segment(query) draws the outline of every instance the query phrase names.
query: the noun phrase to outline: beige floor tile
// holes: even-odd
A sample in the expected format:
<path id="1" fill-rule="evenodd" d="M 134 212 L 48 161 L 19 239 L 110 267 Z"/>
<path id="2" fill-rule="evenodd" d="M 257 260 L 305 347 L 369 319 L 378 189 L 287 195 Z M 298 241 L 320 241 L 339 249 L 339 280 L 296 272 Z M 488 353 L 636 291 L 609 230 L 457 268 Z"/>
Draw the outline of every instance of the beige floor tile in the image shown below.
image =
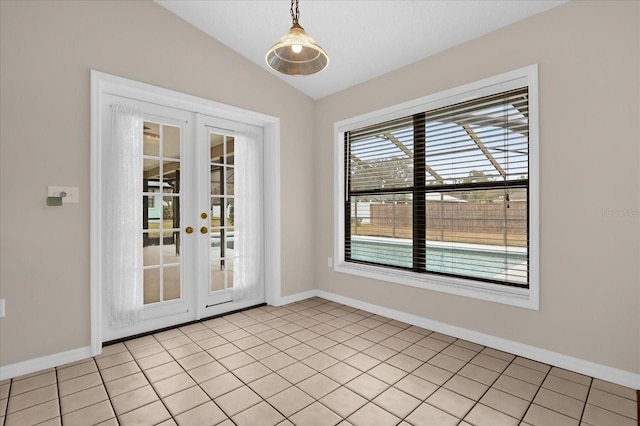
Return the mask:
<path id="1" fill-rule="evenodd" d="M 214 359 L 219 360 L 234 354 L 240 353 L 240 349 L 231 343 L 227 343 L 225 344 L 219 345 L 207 350 L 207 351 Z"/>
<path id="2" fill-rule="evenodd" d="M 61 417 L 56 417 L 38 424 L 37 426 L 60 426 L 62 425 L 62 421 Z M 116 426 L 117 426 L 117 422 L 116 421 Z M 101 422 L 100 425 L 102 424 Z"/>
<path id="3" fill-rule="evenodd" d="M 539 362 L 529 359 L 521 357 L 517 357 L 513 360 L 513 364 L 521 365 L 526 367 L 532 369 L 539 371 L 546 374 L 550 371 L 551 367 L 550 365 Z"/>
<path id="4" fill-rule="evenodd" d="M 344 387 L 340 387 L 321 398 L 320 402 L 334 412 L 345 418 L 367 403 L 368 401 L 354 392 Z"/>
<path id="5" fill-rule="evenodd" d="M 96 358 L 97 367 L 101 370 L 106 369 L 114 366 L 128 362 L 133 361 L 133 357 L 131 355 L 128 351 L 124 351 L 109 356 L 105 356 Z"/>
<path id="6" fill-rule="evenodd" d="M 543 372 L 536 370 L 517 364 L 514 362 L 506 368 L 503 374 L 519 379 L 532 384 L 539 387 L 544 380 L 546 376 L 546 372 Z"/>
<path id="7" fill-rule="evenodd" d="M 455 417 L 426 403 L 423 403 L 405 419 L 406 421 L 415 426 L 431 425 L 446 426 L 453 426 L 458 424 L 459 420 Z"/>
<path id="8" fill-rule="evenodd" d="M 523 421 L 535 426 L 545 426 L 549 425 L 558 426 L 578 426 L 580 421 L 564 415 L 540 406 L 535 404 L 532 404 L 523 419 Z"/>
<path id="9" fill-rule="evenodd" d="M 171 329 L 169 330 L 168 330 L 153 334 L 153 336 L 157 341 L 162 342 L 176 337 L 183 336 L 183 334 L 180 330 L 176 329 Z"/>
<path id="10" fill-rule="evenodd" d="M 201 347 L 196 344 L 191 342 L 182 346 L 177 347 L 169 350 L 168 351 L 171 355 L 173 357 L 177 360 L 203 351 Z"/>
<path id="11" fill-rule="evenodd" d="M 4 418 L 4 417 L 6 414 L 7 407 L 8 403 L 8 399 L 0 399 L 0 417 Z M 0 426 L 1 425 L 4 423 L 0 422 Z"/>
<path id="12" fill-rule="evenodd" d="M 67 380 L 84 375 L 94 372 L 98 371 L 95 361 L 91 359 L 87 361 L 79 364 L 74 365 L 70 367 L 62 368 L 57 369 L 57 380 L 61 382 Z"/>
<path id="13" fill-rule="evenodd" d="M 421 361 L 426 362 L 437 354 L 437 352 L 425 347 L 415 344 L 402 351 L 403 354 L 408 355 Z"/>
<path id="14" fill-rule="evenodd" d="M 202 383 L 218 376 L 229 371 L 224 367 L 217 361 L 214 361 L 189 370 L 188 373 L 197 383 Z"/>
<path id="15" fill-rule="evenodd" d="M 355 335 L 344 330 L 344 329 L 340 329 L 325 334 L 325 336 L 335 341 L 340 343 L 354 337 Z"/>
<path id="16" fill-rule="evenodd" d="M 345 341 L 341 343 L 357 351 L 363 351 L 368 348 L 375 345 L 375 343 L 360 336 L 356 336 L 352 338 Z"/>
<path id="17" fill-rule="evenodd" d="M 132 361 L 121 364 L 100 371 L 100 373 L 104 382 L 108 382 L 140 372 L 140 369 L 135 361 Z"/>
<path id="18" fill-rule="evenodd" d="M 110 356 L 114 354 L 127 351 L 127 349 L 124 343 L 116 343 L 118 344 L 113 344 L 106 346 L 105 345 L 102 349 L 102 353 L 98 356 L 95 357 L 96 359 Z"/>
<path id="19" fill-rule="evenodd" d="M 9 397 L 10 388 L 11 384 L 11 380 L 7 380 L 9 381 L 3 381 L 7 383 L 0 384 L 0 400 L 5 399 Z"/>
<path id="20" fill-rule="evenodd" d="M 502 412 L 515 418 L 521 419 L 524 415 L 530 404 L 530 402 L 494 388 L 490 388 L 481 399 L 480 402 L 481 403 Z"/>
<path id="21" fill-rule="evenodd" d="M 563 369 L 556 367 L 552 367 L 550 371 L 549 370 L 549 375 L 555 376 L 578 383 L 587 386 L 591 385 L 592 378 L 584 375 Z"/>
<path id="22" fill-rule="evenodd" d="M 508 362 L 512 361 L 516 358 L 515 355 L 505 352 L 491 348 L 486 347 L 480 353 L 504 360 Z"/>
<path id="23" fill-rule="evenodd" d="M 420 340 L 424 337 L 424 335 L 407 329 L 405 329 L 400 332 L 396 334 L 395 333 L 395 337 L 405 340 L 411 343 L 415 343 Z"/>
<path id="24" fill-rule="evenodd" d="M 435 351 L 439 352 L 449 346 L 449 343 L 443 341 L 432 337 L 428 336 L 416 342 L 417 345 L 425 347 Z"/>
<path id="25" fill-rule="evenodd" d="M 619 396 L 596 388 L 592 388 L 589 393 L 587 403 L 619 414 L 637 420 L 637 414 L 638 406 L 636 401 Z"/>
<path id="26" fill-rule="evenodd" d="M 109 398 L 103 385 L 100 385 L 95 387 L 60 398 L 61 414 L 64 415 L 69 413 L 92 405 L 106 400 Z"/>
<path id="27" fill-rule="evenodd" d="M 265 343 L 248 350 L 245 352 L 257 360 L 261 360 L 272 355 L 276 354 L 280 352 L 280 350 L 267 343 Z"/>
<path id="28" fill-rule="evenodd" d="M 345 386 L 362 396 L 370 400 L 374 398 L 388 388 L 388 384 L 366 373 L 364 373 L 346 384 Z"/>
<path id="29" fill-rule="evenodd" d="M 445 370 L 455 373 L 459 371 L 466 363 L 466 362 L 450 356 L 443 354 L 444 353 L 439 353 L 428 361 L 428 364 L 434 365 Z"/>
<path id="30" fill-rule="evenodd" d="M 510 362 L 502 359 L 498 358 L 485 354 L 483 349 L 483 351 L 474 357 L 470 362 L 470 363 L 495 371 L 501 373 L 506 369 Z"/>
<path id="31" fill-rule="evenodd" d="M 296 359 L 293 357 L 283 352 L 279 352 L 275 354 L 265 358 L 261 359 L 260 362 L 265 365 L 273 371 L 277 371 L 292 364 L 296 363 Z"/>
<path id="32" fill-rule="evenodd" d="M 239 378 L 246 384 L 272 373 L 272 371 L 261 363 L 256 361 L 243 367 L 237 369 L 232 372 Z"/>
<path id="33" fill-rule="evenodd" d="M 531 384 L 518 379 L 513 378 L 502 374 L 495 382 L 492 387 L 528 401 L 532 401 L 539 388 Z"/>
<path id="34" fill-rule="evenodd" d="M 262 398 L 247 386 L 243 386 L 223 395 L 215 399 L 214 401 L 227 415 L 231 417 L 262 401 Z"/>
<path id="35" fill-rule="evenodd" d="M 231 371 L 244 366 L 252 363 L 256 361 L 256 360 L 244 352 L 240 352 L 218 360 L 224 367 Z"/>
<path id="36" fill-rule="evenodd" d="M 112 398 L 116 396 L 144 386 L 149 384 L 149 383 L 143 373 L 139 372 L 104 384 L 109 394 Z"/>
<path id="37" fill-rule="evenodd" d="M 361 371 L 343 362 L 339 362 L 326 369 L 322 372 L 324 375 L 337 382 L 341 384 L 345 384 L 361 374 Z"/>
<path id="38" fill-rule="evenodd" d="M 323 351 L 338 344 L 337 342 L 324 336 L 320 336 L 316 338 L 308 341 L 305 343 L 319 351 Z M 352 338 L 348 341 L 353 340 Z M 352 347 L 349 344 L 348 346 Z M 356 349 L 358 348 L 353 348 Z"/>
<path id="39" fill-rule="evenodd" d="M 266 342 L 270 342 L 274 340 L 276 340 L 285 336 L 285 334 L 277 329 L 273 328 L 256 334 L 256 338 L 257 337 Z"/>
<path id="40" fill-rule="evenodd" d="M 294 358 L 299 361 L 315 354 L 318 353 L 318 350 L 308 345 L 303 343 L 304 344 L 297 345 L 286 350 L 284 352 L 288 355 Z"/>
<path id="41" fill-rule="evenodd" d="M 296 387 L 289 387 L 283 391 L 267 399 L 267 401 L 283 414 L 288 417 L 314 402 L 314 399 Z"/>
<path id="42" fill-rule="evenodd" d="M 286 389 L 292 385 L 276 373 L 272 373 L 268 375 L 252 382 L 248 385 L 264 399 L 266 399 Z"/>
<path id="43" fill-rule="evenodd" d="M 175 337 L 161 341 L 160 340 L 161 345 L 167 350 L 169 350 L 183 346 L 189 344 L 194 344 L 188 337 L 181 333 Z"/>
<path id="44" fill-rule="evenodd" d="M 13 396 L 9 399 L 6 414 L 10 414 L 14 412 L 38 405 L 51 400 L 57 400 L 58 396 L 57 385 L 54 384 L 36 389 Z"/>
<path id="45" fill-rule="evenodd" d="M 452 344 L 466 348 L 478 353 L 478 352 L 482 351 L 485 347 L 481 345 L 461 339 L 458 339 Z"/>
<path id="46" fill-rule="evenodd" d="M 132 351 L 130 350 L 145 346 L 157 343 L 157 340 L 151 335 L 133 339 L 123 342 L 130 352 Z"/>
<path id="47" fill-rule="evenodd" d="M 259 322 L 259 323 L 248 326 L 244 328 L 244 329 L 250 333 L 255 335 L 260 333 L 266 331 L 270 330 L 272 328 L 262 323 L 264 322 Z"/>
<path id="48" fill-rule="evenodd" d="M 403 391 L 421 400 L 424 400 L 434 392 L 438 389 L 438 386 L 419 377 L 412 374 L 406 376 L 394 385 L 394 387 Z"/>
<path id="49" fill-rule="evenodd" d="M 301 362 L 307 365 L 315 370 L 319 372 L 322 371 L 338 362 L 338 360 L 324 353 L 320 352 L 307 358 L 302 360 Z"/>
<path id="50" fill-rule="evenodd" d="M 400 353 L 388 359 L 386 362 L 387 363 L 398 368 L 407 372 L 411 372 L 423 364 L 423 362 L 417 359 L 402 353 Z"/>
<path id="51" fill-rule="evenodd" d="M 210 398 L 214 399 L 220 396 L 236 389 L 244 385 L 243 383 L 231 373 L 225 373 L 201 384 L 200 385 L 204 391 L 208 394 Z"/>
<path id="52" fill-rule="evenodd" d="M 315 370 L 300 362 L 296 362 L 278 371 L 279 376 L 280 375 L 290 382 L 296 384 L 315 374 L 316 374 Z"/>
<path id="53" fill-rule="evenodd" d="M 294 346 L 295 346 L 301 343 L 300 341 L 291 337 L 287 335 L 286 335 L 282 337 L 281 338 L 270 341 L 269 343 L 273 346 L 277 348 L 282 351 Z"/>
<path id="54" fill-rule="evenodd" d="M 65 426 L 77 426 L 94 425 L 111 419 L 115 417 L 110 401 L 103 401 L 98 403 L 67 414 L 62 416 L 62 421 Z"/>
<path id="55" fill-rule="evenodd" d="M 292 334 L 291 333 L 291 337 L 300 341 L 301 342 L 305 342 L 309 340 L 311 340 L 320 336 L 319 334 L 314 332 L 307 329 L 304 329 L 299 331 Z"/>
<path id="56" fill-rule="evenodd" d="M 593 384 L 592 386 L 596 389 L 602 390 L 606 392 L 614 394 L 632 400 L 636 400 L 636 390 L 626 387 L 598 379 L 593 379 Z"/>
<path id="57" fill-rule="evenodd" d="M 489 386 L 480 383 L 459 375 L 454 375 L 444 386 L 444 387 L 466 397 L 475 401 L 478 401 L 486 391 Z"/>
<path id="58" fill-rule="evenodd" d="M 447 355 L 465 362 L 469 362 L 472 359 L 477 355 L 477 351 L 470 350 L 455 344 L 452 344 L 443 350 L 441 353 Z"/>
<path id="59" fill-rule="evenodd" d="M 252 426 L 256 425 L 267 426 L 273 426 L 280 423 L 285 418 L 270 405 L 263 401 L 246 410 L 241 412 L 233 417 L 235 424 L 239 426 Z"/>
<path id="60" fill-rule="evenodd" d="M 6 415 L 4 425 L 7 426 L 18 426 L 33 425 L 60 416 L 59 407 L 59 403 L 56 399 L 22 410 Z"/>
<path id="61" fill-rule="evenodd" d="M 198 406 L 210 400 L 203 390 L 199 386 L 195 386 L 173 394 L 163 399 L 165 405 L 174 417 L 180 414 Z"/>
<path id="62" fill-rule="evenodd" d="M 317 374 L 310 377 L 297 384 L 298 387 L 305 392 L 316 399 L 319 399 L 340 386 L 338 383 L 321 374 Z"/>
<path id="63" fill-rule="evenodd" d="M 99 373 L 95 372 L 59 383 L 58 386 L 59 395 L 62 397 L 77 392 L 94 387 L 103 383 Z"/>
<path id="64" fill-rule="evenodd" d="M 213 402 L 210 401 L 203 404 L 176 416 L 175 421 L 181 426 L 191 426 L 195 425 L 202 426 L 214 426 L 228 418 L 221 409 Z"/>
<path id="65" fill-rule="evenodd" d="M 22 379 L 14 379 L 11 384 L 10 390 L 10 394 L 12 397 L 19 394 L 37 389 L 43 387 L 51 385 L 56 383 L 56 374 L 54 370 L 41 374 L 33 375 L 29 377 Z"/>
<path id="66" fill-rule="evenodd" d="M 164 352 L 167 350 L 163 346 L 154 339 L 154 343 L 143 346 L 131 348 L 129 350 L 134 359 L 138 359 L 154 355 L 158 353 Z"/>
<path id="67" fill-rule="evenodd" d="M 470 363 L 464 366 L 457 374 L 471 379 L 478 382 L 482 383 L 486 385 L 492 385 L 495 381 L 500 375 L 498 372 Z"/>
<path id="68" fill-rule="evenodd" d="M 342 344 L 338 344 L 331 347 L 323 351 L 323 352 L 332 357 L 342 361 L 356 354 L 358 352 L 354 349 L 349 347 Z"/>
<path id="69" fill-rule="evenodd" d="M 340 422 L 340 417 L 336 414 L 318 402 L 314 402 L 314 403 L 299 411 L 297 413 L 290 417 L 291 422 L 297 426 L 333 426 Z"/>
<path id="70" fill-rule="evenodd" d="M 544 388 L 539 390 L 534 400 L 535 404 L 542 406 L 568 416 L 579 420 L 582 415 L 585 403 L 584 402 L 556 392 Z"/>
<path id="71" fill-rule="evenodd" d="M 588 387 L 559 377 L 548 375 L 543 383 L 542 387 L 571 397 L 582 401 L 586 400 L 589 391 L 589 387 Z"/>
<path id="72" fill-rule="evenodd" d="M 474 401 L 470 399 L 441 387 L 429 397 L 426 402 L 444 411 L 461 419 L 468 413 L 475 403 Z"/>
<path id="73" fill-rule="evenodd" d="M 367 330 L 366 332 L 359 334 L 359 336 L 366 339 L 376 343 L 379 343 L 389 337 L 389 335 L 380 331 L 374 330 L 376 329 L 370 329 L 372 330 Z"/>
<path id="74" fill-rule="evenodd" d="M 249 333 L 241 329 L 237 329 L 226 333 L 223 333 L 220 335 L 228 341 L 233 342 L 238 341 L 247 337 L 252 336 L 254 336 Z"/>
<path id="75" fill-rule="evenodd" d="M 198 346 L 205 350 L 213 349 L 213 348 L 229 343 L 223 337 L 214 334 L 213 336 L 200 340 L 195 342 Z"/>
<path id="76" fill-rule="evenodd" d="M 593 426 L 637 426 L 638 422 L 635 420 L 596 406 L 590 404 L 586 404 L 582 420 L 587 424 Z"/>
<path id="77" fill-rule="evenodd" d="M 517 426 L 520 421 L 503 413 L 481 404 L 476 404 L 464 419 L 475 426 Z"/>
<path id="78" fill-rule="evenodd" d="M 375 398 L 372 402 L 400 418 L 404 418 L 406 416 L 422 403 L 422 401 L 394 387 L 391 387 Z"/>
<path id="79" fill-rule="evenodd" d="M 391 426 L 399 423 L 400 419 L 387 411 L 372 403 L 369 403 L 347 418 L 347 421 L 355 426 Z"/>
<path id="80" fill-rule="evenodd" d="M 141 358 L 137 360 L 139 367 L 146 371 L 146 370 L 166 364 L 173 361 L 173 359 L 169 353 L 165 351 L 156 354 Z"/>
<path id="81" fill-rule="evenodd" d="M 391 385 L 395 383 L 408 374 L 408 373 L 402 370 L 391 365 L 385 363 L 381 363 L 369 370 L 367 373 L 374 377 L 375 377 L 382 381 Z"/>
<path id="82" fill-rule="evenodd" d="M 401 351 L 407 348 L 413 344 L 405 340 L 392 336 L 384 340 L 379 343 L 381 345 L 392 349 L 397 351 Z"/>
<path id="83" fill-rule="evenodd" d="M 188 337 L 193 341 L 197 343 L 197 342 L 216 336 L 216 333 L 209 329 L 205 327 L 204 329 L 191 333 L 188 334 Z"/>
<path id="84" fill-rule="evenodd" d="M 452 377 L 453 373 L 436 366 L 426 363 L 411 373 L 437 385 L 442 385 Z"/>
<path id="85" fill-rule="evenodd" d="M 183 368 L 175 361 L 169 361 L 171 362 L 154 367 L 145 370 L 145 374 L 149 381 L 152 383 L 165 379 L 184 372 Z"/>
<path id="86" fill-rule="evenodd" d="M 152 384 L 158 395 L 162 398 L 164 398 L 172 394 L 188 388 L 197 384 L 195 382 L 187 373 L 183 373 L 161 380 Z"/>
<path id="87" fill-rule="evenodd" d="M 131 425 L 140 426 L 155 425 L 171 418 L 170 414 L 160 400 L 127 413 L 118 417 L 121 426 L 127 426 Z"/>
<path id="88" fill-rule="evenodd" d="M 364 353 L 377 359 L 381 361 L 385 361 L 398 353 L 399 352 L 395 350 L 378 344 L 371 346 L 362 351 Z"/>
<path id="89" fill-rule="evenodd" d="M 180 365 L 187 371 L 215 361 L 207 352 L 203 351 L 199 351 L 199 352 L 192 354 L 177 360 Z"/>
<path id="90" fill-rule="evenodd" d="M 115 412 L 118 416 L 151 403 L 159 399 L 153 388 L 149 385 L 143 387 L 120 395 L 111 399 L 112 404 Z"/>

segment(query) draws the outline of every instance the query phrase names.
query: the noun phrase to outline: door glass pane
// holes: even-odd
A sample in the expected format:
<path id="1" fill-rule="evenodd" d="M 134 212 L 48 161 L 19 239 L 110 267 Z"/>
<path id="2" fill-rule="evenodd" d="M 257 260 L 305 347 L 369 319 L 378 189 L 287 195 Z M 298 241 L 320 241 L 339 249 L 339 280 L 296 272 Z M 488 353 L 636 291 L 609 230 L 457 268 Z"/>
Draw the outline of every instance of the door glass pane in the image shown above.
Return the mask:
<path id="1" fill-rule="evenodd" d="M 143 155 L 156 156 L 160 156 L 160 145 L 159 147 L 160 136 L 159 129 L 160 125 L 156 123 L 147 122 L 145 121 L 143 125 Z"/>
<path id="2" fill-rule="evenodd" d="M 167 158 L 180 159 L 180 128 L 171 126 L 164 125 L 163 128 L 163 157 Z"/>
<path id="3" fill-rule="evenodd" d="M 211 259 L 210 264 L 210 290 L 211 292 L 220 290 L 224 290 L 225 276 L 224 278 L 225 272 L 224 263 L 223 259 L 218 258 L 216 259 Z"/>
<path id="4" fill-rule="evenodd" d="M 156 303 L 181 298 L 180 251 L 180 216 L 181 128 L 160 123 L 144 122 L 143 195 L 143 230 L 143 263 L 146 268 L 144 272 L 144 304 Z"/>
<path id="5" fill-rule="evenodd" d="M 144 278 L 144 304 L 147 304 L 160 302 L 160 268 L 153 268 L 151 269 L 145 269 L 143 274 Z"/>

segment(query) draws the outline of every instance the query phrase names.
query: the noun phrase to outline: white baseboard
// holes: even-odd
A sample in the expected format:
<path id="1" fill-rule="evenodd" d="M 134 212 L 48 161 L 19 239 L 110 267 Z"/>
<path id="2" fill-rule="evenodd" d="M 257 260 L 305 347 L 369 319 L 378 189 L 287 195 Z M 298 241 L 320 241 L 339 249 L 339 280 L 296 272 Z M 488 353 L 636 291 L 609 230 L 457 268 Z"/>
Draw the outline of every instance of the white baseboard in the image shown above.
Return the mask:
<path id="1" fill-rule="evenodd" d="M 3 366 L 0 366 L 0 381 L 44 370 L 89 358 L 91 357 L 91 347 L 89 346 L 68 351 L 57 353 L 29 360 Z"/>
<path id="2" fill-rule="evenodd" d="M 640 374 L 627 371 L 581 359 L 529 345 L 452 325 L 361 301 L 321 290 L 316 290 L 287 296 L 281 300 L 286 304 L 316 296 L 339 303 L 394 319 L 402 322 L 438 332 L 485 346 L 500 350 L 599 379 L 614 383 L 634 389 L 640 389 Z"/>
<path id="3" fill-rule="evenodd" d="M 310 290 L 305 292 L 299 293 L 294 294 L 278 298 L 273 306 L 281 306 L 287 304 L 293 303 L 310 298 L 314 297 L 318 295 L 318 290 Z"/>

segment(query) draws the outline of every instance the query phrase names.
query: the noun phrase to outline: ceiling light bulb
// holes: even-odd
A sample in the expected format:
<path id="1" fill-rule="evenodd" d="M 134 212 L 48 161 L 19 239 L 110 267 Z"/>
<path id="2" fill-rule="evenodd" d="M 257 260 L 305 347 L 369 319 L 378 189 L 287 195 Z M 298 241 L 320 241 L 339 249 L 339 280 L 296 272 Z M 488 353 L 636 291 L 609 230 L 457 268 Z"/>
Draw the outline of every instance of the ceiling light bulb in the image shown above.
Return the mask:
<path id="1" fill-rule="evenodd" d="M 291 46 L 292 51 L 295 53 L 300 53 L 302 50 L 302 46 L 300 45 L 295 44 Z"/>

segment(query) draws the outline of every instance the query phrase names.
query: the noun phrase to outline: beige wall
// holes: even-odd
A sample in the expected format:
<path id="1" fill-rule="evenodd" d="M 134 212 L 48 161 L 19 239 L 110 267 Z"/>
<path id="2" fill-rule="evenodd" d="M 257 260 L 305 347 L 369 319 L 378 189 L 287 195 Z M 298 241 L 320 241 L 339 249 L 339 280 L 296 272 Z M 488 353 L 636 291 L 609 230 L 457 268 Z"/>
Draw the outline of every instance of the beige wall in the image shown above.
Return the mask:
<path id="1" fill-rule="evenodd" d="M 638 212 L 640 203 L 640 2 L 572 2 L 319 101 L 317 105 L 314 152 L 316 180 L 315 276 L 318 289 L 382 306 L 636 373 L 640 370 L 640 217 L 606 217 L 603 210 L 626 209 Z M 333 123 L 338 121 L 535 63 L 539 64 L 541 228 L 540 243 L 540 311 L 535 311 L 336 273 L 327 266 L 327 257 L 333 254 Z"/>
<path id="2" fill-rule="evenodd" d="M 90 345 L 89 187 L 90 169 L 90 70 L 94 69 L 281 118 L 281 222 L 287 226 L 282 233 L 282 296 L 312 289 L 312 249 L 308 242 L 312 232 L 313 177 L 311 172 L 314 104 L 312 100 L 152 2 L 80 1 L 60 2 L 38 1 L 0 1 L 0 80 L 1 234 L 0 297 L 6 299 L 7 317 L 0 319 L 0 366 Z M 80 187 L 80 203 L 59 208 L 46 207 L 46 185 L 70 185 Z"/>

